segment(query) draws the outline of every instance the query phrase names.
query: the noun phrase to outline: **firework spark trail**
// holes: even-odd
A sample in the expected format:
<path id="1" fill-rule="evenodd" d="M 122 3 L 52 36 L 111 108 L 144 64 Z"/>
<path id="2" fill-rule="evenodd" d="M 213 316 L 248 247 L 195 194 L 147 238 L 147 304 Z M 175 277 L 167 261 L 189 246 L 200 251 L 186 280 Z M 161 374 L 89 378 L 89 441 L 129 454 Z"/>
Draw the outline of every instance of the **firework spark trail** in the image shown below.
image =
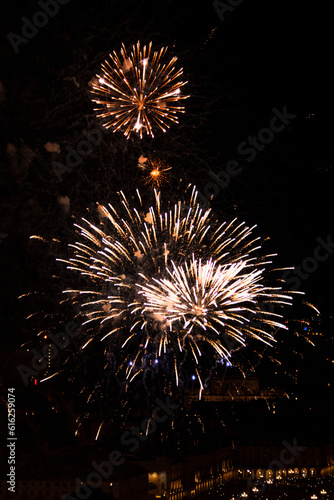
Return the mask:
<path id="1" fill-rule="evenodd" d="M 192 358 L 202 392 L 203 386 L 200 373 L 203 353 L 212 357 L 211 367 L 219 360 L 228 360 L 232 353 L 228 339 L 235 343 L 233 351 L 247 344 L 247 339 L 252 338 L 270 345 L 274 340 L 273 332 L 278 328 L 286 328 L 277 309 L 291 303 L 291 297 L 279 288 L 267 286 L 267 276 L 271 268 L 271 255 L 260 255 L 261 240 L 253 237 L 253 229 L 235 219 L 229 223 L 218 224 L 209 209 L 204 210 L 196 203 L 197 193 L 193 186 L 190 204 L 180 201 L 163 209 L 164 203 L 155 190 L 155 205 L 145 209 L 138 191 L 137 206 L 130 204 L 124 194 L 120 192 L 121 210 L 111 206 L 98 208 L 103 219 L 98 226 L 83 218 L 83 225 L 75 225 L 80 232 L 80 241 L 69 246 L 73 256 L 66 262 L 69 270 L 79 272 L 87 286 L 64 291 L 79 297 L 86 324 L 93 325 L 84 339 L 82 349 L 95 337 L 107 343 L 117 343 L 127 379 L 131 380 L 146 367 L 160 358 L 170 357 L 170 365 L 177 383 L 185 357 Z M 276 313 L 263 311 L 263 303 L 276 304 Z M 250 315 L 259 316 L 258 324 L 250 319 Z"/>
<path id="2" fill-rule="evenodd" d="M 137 132 L 141 139 L 143 136 L 143 130 L 154 138 L 153 126 L 155 126 L 164 132 L 170 127 L 170 123 L 178 123 L 177 114 L 184 111 L 184 107 L 176 105 L 179 101 L 188 97 L 181 95 L 181 88 L 186 82 L 178 81 L 184 70 L 175 68 L 176 56 L 170 59 L 166 58 L 167 48 L 163 47 L 159 52 L 152 51 L 152 42 L 141 49 L 139 40 L 132 48 L 129 56 L 123 43 L 120 53 L 121 59 L 115 51 L 110 56 L 111 61 L 106 60 L 102 67 L 102 76 L 98 75 L 98 84 L 93 85 L 93 94 L 97 97 L 91 100 L 98 105 L 97 116 L 104 119 L 104 126 L 108 128 L 112 127 L 114 132 L 123 129 L 125 135 L 128 139 L 133 131 Z"/>

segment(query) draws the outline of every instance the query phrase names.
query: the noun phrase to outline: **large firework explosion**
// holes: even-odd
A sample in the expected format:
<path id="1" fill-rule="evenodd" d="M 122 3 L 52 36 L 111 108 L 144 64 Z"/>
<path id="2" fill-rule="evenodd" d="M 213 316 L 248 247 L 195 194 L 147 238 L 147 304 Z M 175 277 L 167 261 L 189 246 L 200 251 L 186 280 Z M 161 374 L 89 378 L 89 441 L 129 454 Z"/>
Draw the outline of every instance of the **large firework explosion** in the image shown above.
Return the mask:
<path id="1" fill-rule="evenodd" d="M 183 70 L 175 68 L 177 57 L 167 58 L 167 48 L 163 47 L 158 52 L 152 51 L 152 41 L 148 46 L 144 45 L 142 49 L 139 40 L 128 56 L 128 54 L 123 44 L 120 52 L 121 57 L 114 51 L 101 67 L 103 74 L 97 75 L 98 83 L 93 85 L 93 102 L 97 104 L 97 116 L 104 119 L 104 126 L 108 128 L 112 127 L 114 131 L 122 129 L 127 139 L 133 131 L 138 133 L 140 138 L 144 137 L 143 132 L 154 137 L 153 130 L 155 126 L 164 132 L 169 128 L 171 123 L 178 123 L 177 114 L 185 109 L 176 103 L 189 96 L 181 96 L 181 87 L 186 83 L 179 80 Z"/>
<path id="2" fill-rule="evenodd" d="M 195 373 L 200 385 L 200 393 L 203 388 L 204 365 L 209 358 L 211 369 L 219 362 L 233 364 L 232 353 L 252 339 L 268 344 L 274 341 L 274 331 L 286 327 L 281 321 L 280 308 L 291 303 L 291 298 L 278 287 L 268 286 L 267 280 L 271 267 L 271 256 L 260 254 L 261 239 L 253 236 L 253 229 L 238 221 L 218 223 L 209 209 L 203 209 L 197 202 L 197 191 L 192 188 L 189 204 L 184 201 L 165 204 L 156 191 L 154 205 L 146 210 L 138 190 L 135 201 L 131 202 L 120 192 L 121 208 L 98 206 L 100 223 L 96 224 L 84 219 L 82 224 L 76 226 L 80 233 L 79 241 L 70 245 L 72 255 L 66 262 L 69 269 L 81 275 L 76 282 L 81 284 L 64 292 L 79 302 L 87 329 L 81 349 L 97 338 L 104 343 L 106 356 L 117 353 L 117 373 L 121 373 L 129 381 L 158 363 L 168 364 L 178 385 L 180 372 L 187 366 Z"/>

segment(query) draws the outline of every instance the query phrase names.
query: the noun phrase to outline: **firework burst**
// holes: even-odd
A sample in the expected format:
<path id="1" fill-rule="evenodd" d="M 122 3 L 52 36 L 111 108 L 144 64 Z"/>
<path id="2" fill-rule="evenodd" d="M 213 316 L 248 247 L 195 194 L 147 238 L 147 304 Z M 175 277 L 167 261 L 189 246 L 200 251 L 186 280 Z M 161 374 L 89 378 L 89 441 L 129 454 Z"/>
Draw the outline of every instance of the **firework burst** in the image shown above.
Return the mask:
<path id="1" fill-rule="evenodd" d="M 137 201 L 131 204 L 121 192 L 121 208 L 99 206 L 101 224 L 95 224 L 83 219 L 83 224 L 76 226 L 80 233 L 80 241 L 70 246 L 74 256 L 65 261 L 69 269 L 82 275 L 82 287 L 64 291 L 80 302 L 85 324 L 90 326 L 82 345 L 82 350 L 96 337 L 106 344 L 105 352 L 118 349 L 119 369 L 125 369 L 125 376 L 130 381 L 149 366 L 162 360 L 168 360 L 178 384 L 179 372 L 186 358 L 190 360 L 203 389 L 200 373 L 203 356 L 211 358 L 211 368 L 217 361 L 228 362 L 233 351 L 245 345 L 251 337 L 269 345 L 274 339 L 273 333 L 279 328 L 286 328 L 281 321 L 280 308 L 291 303 L 291 295 L 284 294 L 280 288 L 267 286 L 267 276 L 271 266 L 271 255 L 260 256 L 261 240 L 253 236 L 253 229 L 236 220 L 219 224 L 209 210 L 202 209 L 196 201 L 197 193 L 193 187 L 189 204 L 182 201 L 164 208 L 159 193 L 155 192 L 155 203 L 148 210 L 144 208 L 141 197 L 137 190 Z M 270 304 L 269 310 L 265 312 L 264 304 Z"/>
<path id="2" fill-rule="evenodd" d="M 168 183 L 170 179 L 169 173 L 171 169 L 171 167 L 159 158 L 154 158 L 146 158 L 144 162 L 139 162 L 138 167 L 142 169 L 143 175 L 143 179 L 144 183 L 152 188 L 160 189 L 164 185 Z"/>
<path id="3" fill-rule="evenodd" d="M 183 71 L 175 68 L 176 57 L 169 59 L 167 55 L 167 48 L 163 47 L 157 52 L 152 52 L 152 42 L 141 49 L 140 42 L 136 43 L 129 56 L 123 43 L 120 53 L 121 57 L 114 51 L 102 66 L 102 75 L 97 75 L 99 84 L 93 85 L 93 102 L 97 104 L 97 116 L 104 119 L 104 126 L 108 128 L 112 127 L 114 132 L 122 129 L 127 139 L 133 131 L 138 133 L 140 138 L 144 137 L 143 132 L 154 137 L 153 127 L 157 127 L 164 132 L 169 128 L 171 123 L 178 123 L 177 114 L 184 111 L 183 107 L 177 105 L 179 101 L 189 96 L 181 96 L 181 87 L 186 83 L 179 80 Z"/>

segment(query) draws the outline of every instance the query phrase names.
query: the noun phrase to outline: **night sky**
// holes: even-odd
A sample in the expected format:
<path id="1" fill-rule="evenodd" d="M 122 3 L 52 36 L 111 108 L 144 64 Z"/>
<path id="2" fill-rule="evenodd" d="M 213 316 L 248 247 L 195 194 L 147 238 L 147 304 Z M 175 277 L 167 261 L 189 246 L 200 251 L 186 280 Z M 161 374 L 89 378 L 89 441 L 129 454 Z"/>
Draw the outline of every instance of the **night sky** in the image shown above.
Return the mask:
<path id="1" fill-rule="evenodd" d="M 181 195 L 187 183 L 195 184 L 202 194 L 211 180 L 210 172 L 224 171 L 228 161 L 236 160 L 242 169 L 210 202 L 218 217 L 239 217 L 251 226 L 257 223 L 259 235 L 269 239 L 266 249 L 278 255 L 276 261 L 280 267 L 302 266 L 306 259 L 313 256 L 321 238 L 329 244 L 325 258 L 316 264 L 316 269 L 299 280 L 298 290 L 306 292 L 305 299 L 321 311 L 325 337 L 311 354 L 305 353 L 305 364 L 314 359 L 316 373 L 321 373 L 323 357 L 333 356 L 333 304 L 332 287 L 334 254 L 333 203 L 333 139 L 332 16 L 327 5 L 277 0 L 244 1 L 224 13 L 210 1 L 88 1 L 71 0 L 26 42 L 12 42 L 9 33 L 22 36 L 23 17 L 31 20 L 40 7 L 35 0 L 12 0 L 1 6 L 1 49 L 2 69 L 0 73 L 1 186 L 0 258 L 2 273 L 1 308 L 2 329 L 0 357 L 3 386 L 21 385 L 16 370 L 21 343 L 33 341 L 35 329 L 57 325 L 66 321 L 58 309 L 59 292 L 71 279 L 55 259 L 66 252 L 67 243 L 74 240 L 73 222 L 94 209 L 95 203 L 114 202 L 118 190 L 132 192 L 137 186 L 143 189 L 137 162 L 141 154 L 160 154 L 172 167 L 172 179 L 165 191 L 171 200 Z M 96 129 L 99 125 L 90 97 L 90 84 L 109 52 L 120 49 L 122 43 L 129 47 L 138 40 L 158 47 L 168 46 L 184 70 L 185 92 L 191 96 L 184 102 L 185 112 L 167 133 L 141 140 L 134 135 L 128 140 L 120 133 L 105 135 L 102 143 L 59 180 L 52 167 L 54 161 L 65 164 L 66 147 L 74 148 L 85 137 L 83 131 Z M 285 108 L 290 116 L 289 123 L 250 159 L 250 153 L 244 154 L 249 136 L 256 137 L 263 128 L 267 128 L 276 111 L 282 113 Z M 329 428 L 331 417 L 325 404 L 318 416 L 325 429 Z M 311 317 L 313 312 L 299 306 L 288 317 Z M 44 146 L 49 142 L 59 145 L 59 152 L 48 152 Z M 33 325 L 26 320 L 27 315 L 43 311 Z M 289 359 L 289 346 L 285 346 L 280 355 Z M 41 235 L 46 241 L 28 239 L 31 235 Z M 37 291 L 27 299 L 18 299 L 20 295 Z M 330 382 L 319 375 L 319 382 Z"/>

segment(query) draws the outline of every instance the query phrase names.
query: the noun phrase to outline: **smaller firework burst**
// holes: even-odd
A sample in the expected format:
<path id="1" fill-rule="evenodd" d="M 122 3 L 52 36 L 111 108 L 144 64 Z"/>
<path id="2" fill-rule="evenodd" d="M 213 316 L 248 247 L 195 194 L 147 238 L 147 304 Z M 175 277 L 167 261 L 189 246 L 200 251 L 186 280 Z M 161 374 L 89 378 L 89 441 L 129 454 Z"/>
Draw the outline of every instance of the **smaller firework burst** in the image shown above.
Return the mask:
<path id="1" fill-rule="evenodd" d="M 183 107 L 178 105 L 179 101 L 188 97 L 181 94 L 181 87 L 187 83 L 180 80 L 183 70 L 175 67 L 177 57 L 167 58 L 167 47 L 162 47 L 158 52 L 152 51 L 152 42 L 147 46 L 141 47 L 139 40 L 129 55 L 123 44 L 120 52 L 121 59 L 115 51 L 110 56 L 111 61 L 107 60 L 102 65 L 102 75 L 97 75 L 98 83 L 93 85 L 93 93 L 96 97 L 91 100 L 99 106 L 94 110 L 98 112 L 97 116 L 104 119 L 104 126 L 114 131 L 123 130 L 125 135 L 128 139 L 132 132 L 137 132 L 141 139 L 144 133 L 154 137 L 153 127 L 156 127 L 164 132 L 169 128 L 171 123 L 178 123 L 177 114 L 184 111 Z"/>
<path id="2" fill-rule="evenodd" d="M 138 167 L 142 169 L 143 173 L 143 180 L 145 184 L 150 186 L 152 189 L 156 188 L 160 189 L 164 185 L 169 182 L 170 178 L 170 173 L 171 167 L 161 159 L 156 157 L 150 157 L 138 162 Z"/>

